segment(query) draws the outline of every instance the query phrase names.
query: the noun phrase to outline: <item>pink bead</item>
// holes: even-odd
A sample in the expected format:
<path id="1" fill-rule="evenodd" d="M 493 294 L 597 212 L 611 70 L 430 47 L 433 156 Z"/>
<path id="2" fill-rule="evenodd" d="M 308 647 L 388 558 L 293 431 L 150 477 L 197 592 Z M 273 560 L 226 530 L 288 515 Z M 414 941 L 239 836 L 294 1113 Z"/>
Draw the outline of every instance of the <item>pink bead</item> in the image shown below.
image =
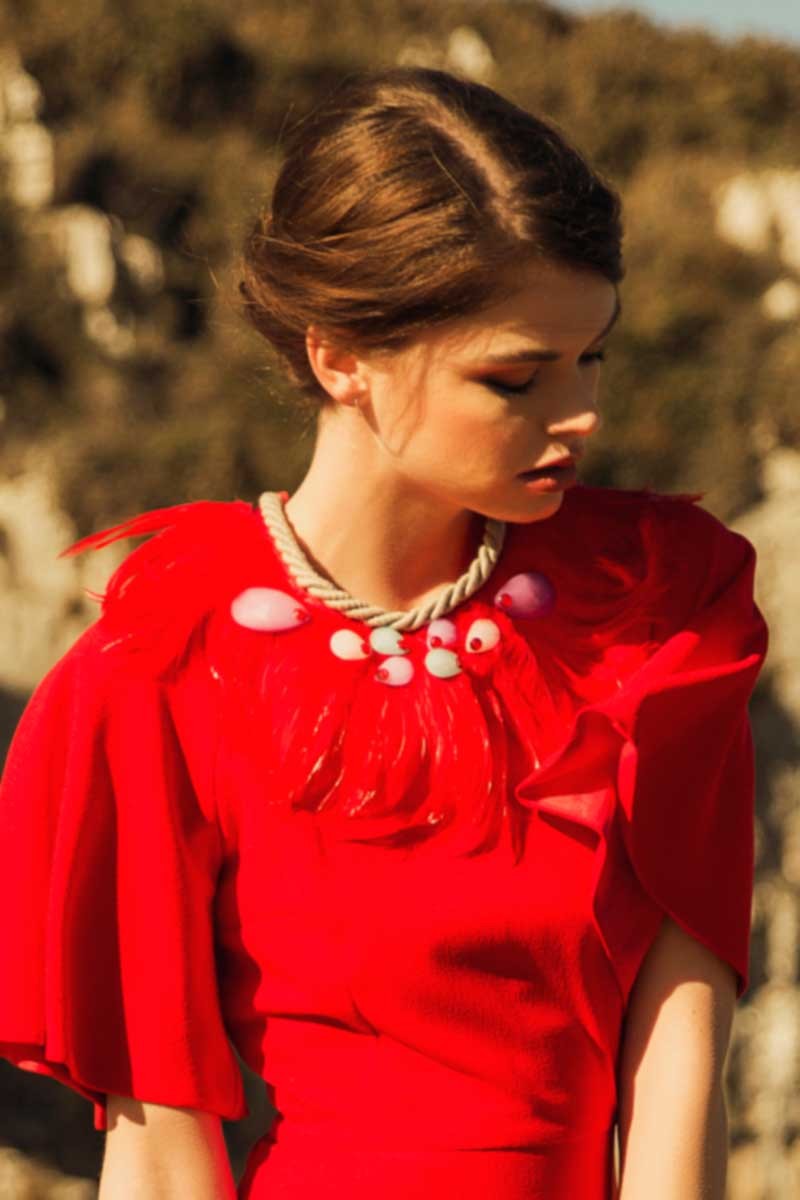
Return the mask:
<path id="1" fill-rule="evenodd" d="M 532 618 L 546 616 L 555 606 L 555 589 L 549 579 L 539 572 L 524 572 L 512 577 L 498 590 L 493 603 L 513 617 L 522 618 Z"/>
<path id="2" fill-rule="evenodd" d="M 246 628 L 259 631 L 278 632 L 294 629 L 310 620 L 309 614 L 296 598 L 280 590 L 263 587 L 251 587 L 238 594 L 231 603 L 231 614 L 236 623 Z"/>
<path id="3" fill-rule="evenodd" d="M 386 657 L 375 674 L 375 680 L 393 686 L 402 686 L 410 682 L 414 674 L 413 664 L 409 659 L 398 656 Z"/>
<path id="4" fill-rule="evenodd" d="M 439 648 L 453 646 L 457 641 L 458 634 L 456 624 L 446 618 L 438 618 L 431 621 L 427 628 L 427 644 L 429 648 Z"/>

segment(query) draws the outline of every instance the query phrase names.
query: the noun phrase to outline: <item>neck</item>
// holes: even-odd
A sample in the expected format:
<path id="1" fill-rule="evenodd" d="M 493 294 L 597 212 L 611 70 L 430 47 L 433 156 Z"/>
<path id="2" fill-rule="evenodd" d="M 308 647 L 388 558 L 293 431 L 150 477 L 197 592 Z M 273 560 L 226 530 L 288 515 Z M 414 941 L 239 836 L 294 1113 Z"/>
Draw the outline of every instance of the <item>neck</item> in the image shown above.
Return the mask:
<path id="1" fill-rule="evenodd" d="M 389 465 L 376 460 L 358 432 L 339 419 L 320 426 L 313 459 L 303 481 L 285 504 L 285 514 L 297 540 L 315 568 L 353 596 L 387 610 L 407 610 L 425 603 L 466 571 L 480 546 L 486 524 L 482 515 L 449 506 L 442 497 L 391 470 Z"/>

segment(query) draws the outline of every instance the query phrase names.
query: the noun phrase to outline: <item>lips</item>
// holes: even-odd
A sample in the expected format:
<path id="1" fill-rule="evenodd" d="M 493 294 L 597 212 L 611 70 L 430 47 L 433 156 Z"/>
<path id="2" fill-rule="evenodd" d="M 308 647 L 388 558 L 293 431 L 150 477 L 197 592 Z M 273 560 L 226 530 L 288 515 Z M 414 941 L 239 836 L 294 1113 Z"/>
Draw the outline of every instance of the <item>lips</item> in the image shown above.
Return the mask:
<path id="1" fill-rule="evenodd" d="M 536 468 L 529 469 L 520 473 L 522 477 L 529 478 L 544 477 L 551 476 L 558 477 L 561 473 L 565 474 L 574 472 L 575 468 L 575 459 L 571 457 L 567 456 Z"/>
<path id="2" fill-rule="evenodd" d="M 568 454 L 520 473 L 518 477 L 529 491 L 537 493 L 547 493 L 563 491 L 577 483 L 576 463 L 579 455 L 573 454 Z"/>

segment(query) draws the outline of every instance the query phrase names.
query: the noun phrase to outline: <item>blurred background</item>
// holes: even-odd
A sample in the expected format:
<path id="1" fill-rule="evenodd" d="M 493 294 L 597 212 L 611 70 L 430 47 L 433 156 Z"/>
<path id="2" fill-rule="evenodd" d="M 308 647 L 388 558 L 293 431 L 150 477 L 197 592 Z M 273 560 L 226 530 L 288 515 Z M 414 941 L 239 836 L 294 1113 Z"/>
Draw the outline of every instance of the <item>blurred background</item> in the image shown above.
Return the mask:
<path id="1" fill-rule="evenodd" d="M 532 0 L 335 0 L 9 0 L 0 23 L 0 759 L 30 690 L 98 613 L 85 589 L 100 590 L 131 542 L 60 562 L 57 553 L 76 538 L 147 508 L 196 499 L 254 500 L 263 489 L 295 488 L 310 454 L 313 428 L 258 340 L 235 313 L 232 262 L 242 236 L 268 193 L 280 158 L 280 135 L 350 70 L 395 63 L 429 64 L 477 79 L 559 124 L 624 194 L 627 232 L 623 310 L 604 371 L 605 429 L 587 457 L 584 478 L 593 484 L 704 492 L 703 505 L 752 539 L 759 553 L 759 601 L 773 629 L 769 661 L 751 705 L 758 755 L 758 853 L 751 988 L 738 1009 L 727 1071 L 731 1142 L 729 1200 L 780 1200 L 800 1194 L 800 584 L 794 545 L 800 533 L 800 8 L 787 0 L 744 5 L 717 0 L 648 0 L 613 10 L 586 0 L 555 6 Z M 0 1063 L 0 1195 L 5 1200 L 88 1200 L 94 1196 L 103 1147 L 86 1101 L 56 1083 Z M 236 1174 L 270 1117 L 259 1082 L 245 1073 L 253 1117 L 224 1127 Z"/>

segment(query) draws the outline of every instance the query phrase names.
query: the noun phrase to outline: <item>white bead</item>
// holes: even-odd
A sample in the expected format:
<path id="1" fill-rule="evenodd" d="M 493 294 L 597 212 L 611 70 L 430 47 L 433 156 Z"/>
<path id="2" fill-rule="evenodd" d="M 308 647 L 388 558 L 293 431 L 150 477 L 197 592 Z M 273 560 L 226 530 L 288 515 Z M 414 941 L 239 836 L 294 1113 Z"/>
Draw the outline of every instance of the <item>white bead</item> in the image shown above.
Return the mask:
<path id="1" fill-rule="evenodd" d="M 427 628 L 427 644 L 429 648 L 446 647 L 455 644 L 457 640 L 457 629 L 455 623 L 445 618 L 438 618 L 431 621 Z"/>
<path id="2" fill-rule="evenodd" d="M 489 619 L 476 619 L 470 626 L 465 639 L 465 649 L 474 653 L 481 653 L 493 649 L 500 641 L 500 629 L 495 622 Z"/>
<path id="3" fill-rule="evenodd" d="M 330 649 L 337 658 L 344 660 L 355 660 L 369 657 L 369 651 L 364 639 L 353 630 L 344 628 L 338 630 L 331 635 L 330 642 Z"/>
<path id="4" fill-rule="evenodd" d="M 377 681 L 394 686 L 401 686 L 409 683 L 414 673 L 413 663 L 408 658 L 391 656 L 384 659 L 375 675 Z"/>
<path id="5" fill-rule="evenodd" d="M 457 655 L 448 649 L 436 648 L 428 651 L 425 657 L 425 666 L 432 675 L 442 678 L 452 677 L 460 673 L 461 669 Z"/>
<path id="6" fill-rule="evenodd" d="M 408 650 L 401 645 L 402 631 L 388 626 L 373 628 L 369 636 L 369 641 L 372 649 L 378 653 L 388 655 L 407 654 Z"/>
<path id="7" fill-rule="evenodd" d="M 230 609 L 233 620 L 241 626 L 258 631 L 280 632 L 296 628 L 310 620 L 308 612 L 296 598 L 282 591 L 265 587 L 252 587 L 246 589 L 237 595 L 232 602 Z"/>

